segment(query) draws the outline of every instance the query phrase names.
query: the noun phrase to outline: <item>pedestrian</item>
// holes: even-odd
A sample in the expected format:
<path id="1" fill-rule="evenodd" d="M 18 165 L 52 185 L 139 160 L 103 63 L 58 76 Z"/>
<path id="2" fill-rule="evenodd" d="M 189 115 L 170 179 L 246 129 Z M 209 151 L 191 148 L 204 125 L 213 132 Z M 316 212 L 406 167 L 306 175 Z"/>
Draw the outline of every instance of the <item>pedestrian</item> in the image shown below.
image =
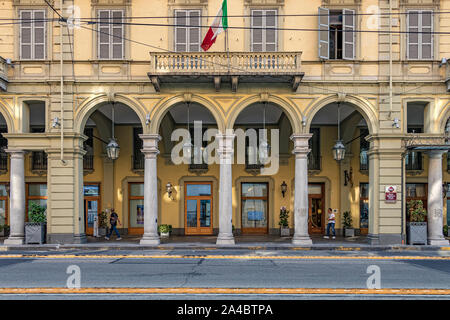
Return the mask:
<path id="1" fill-rule="evenodd" d="M 333 239 L 337 238 L 335 236 L 335 215 L 330 207 L 328 210 L 328 217 L 327 232 L 325 237 L 324 235 L 324 238 L 329 239 L 330 233 L 330 227 L 332 230 L 333 234 L 332 239 Z"/>
<path id="2" fill-rule="evenodd" d="M 122 239 L 119 232 L 118 231 L 116 225 L 117 227 L 117 222 L 121 225 L 120 219 L 119 218 L 114 208 L 111 208 L 110 223 L 111 226 L 109 234 L 104 238 L 107 240 L 109 240 L 114 230 L 115 234 L 116 232 L 117 238 L 116 240 L 120 240 Z"/>

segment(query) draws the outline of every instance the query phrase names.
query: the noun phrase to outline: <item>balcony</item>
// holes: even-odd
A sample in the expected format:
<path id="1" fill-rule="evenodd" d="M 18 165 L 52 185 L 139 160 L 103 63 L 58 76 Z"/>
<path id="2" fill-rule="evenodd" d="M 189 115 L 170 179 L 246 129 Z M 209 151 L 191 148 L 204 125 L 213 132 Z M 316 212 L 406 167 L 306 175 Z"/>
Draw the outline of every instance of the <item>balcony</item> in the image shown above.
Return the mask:
<path id="1" fill-rule="evenodd" d="M 88 174 L 92 173 L 94 170 L 94 155 L 92 154 L 85 154 L 83 157 L 83 171 L 85 175 Z"/>
<path id="2" fill-rule="evenodd" d="M 237 91 L 238 83 L 286 83 L 292 86 L 292 90 L 296 91 L 302 79 L 304 74 L 301 70 L 301 52 L 268 52 L 264 53 L 248 52 L 233 52 L 227 53 L 223 52 L 219 53 L 211 52 L 181 53 L 159 53 L 152 52 L 150 55 L 151 71 L 148 75 L 157 93 L 161 90 L 161 85 L 165 83 L 186 83 L 186 81 L 200 83 L 211 82 L 214 84 L 216 91 L 220 91 L 221 83 L 226 82 L 230 82 L 233 93 Z"/>
<path id="3" fill-rule="evenodd" d="M 8 169 L 8 154 L 2 150 L 0 152 L 0 174 L 4 174 L 7 173 Z"/>
<path id="4" fill-rule="evenodd" d="M 308 158 L 307 162 L 308 166 L 308 173 L 311 175 L 318 174 L 321 170 L 321 157 L 319 153 L 317 152 L 309 152 L 308 154 Z"/>
<path id="5" fill-rule="evenodd" d="M 7 91 L 8 75 L 7 77 L 8 71 L 7 73 L 8 67 L 8 66 L 5 59 L 1 57 L 0 58 L 0 91 Z"/>
<path id="6" fill-rule="evenodd" d="M 33 151 L 30 158 L 31 162 L 31 169 L 32 173 L 40 175 L 45 175 L 47 172 L 47 154 L 43 151 Z"/>
<path id="7" fill-rule="evenodd" d="M 142 174 L 144 173 L 145 165 L 145 157 L 143 153 L 142 152 L 132 156 L 131 163 L 133 172 L 138 174 Z"/>

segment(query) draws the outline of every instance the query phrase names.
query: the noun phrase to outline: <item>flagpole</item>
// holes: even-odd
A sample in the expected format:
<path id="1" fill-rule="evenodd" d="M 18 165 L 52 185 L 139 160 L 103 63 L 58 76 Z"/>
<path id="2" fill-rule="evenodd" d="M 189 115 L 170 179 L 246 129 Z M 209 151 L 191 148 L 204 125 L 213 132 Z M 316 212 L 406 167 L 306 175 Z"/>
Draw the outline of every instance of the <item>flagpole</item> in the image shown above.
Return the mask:
<path id="1" fill-rule="evenodd" d="M 228 73 L 230 73 L 230 62 L 229 49 L 228 32 L 228 27 L 225 31 L 226 45 L 226 49 L 228 65 Z"/>

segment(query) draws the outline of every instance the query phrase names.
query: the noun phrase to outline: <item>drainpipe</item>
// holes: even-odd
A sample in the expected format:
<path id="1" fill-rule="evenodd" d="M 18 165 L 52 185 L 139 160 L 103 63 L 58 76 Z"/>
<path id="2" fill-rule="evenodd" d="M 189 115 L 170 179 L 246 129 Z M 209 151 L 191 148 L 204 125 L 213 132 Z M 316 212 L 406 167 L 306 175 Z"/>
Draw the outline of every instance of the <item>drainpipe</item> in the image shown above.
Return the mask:
<path id="1" fill-rule="evenodd" d="M 401 203 L 401 241 L 403 246 L 405 243 L 404 223 L 404 203 L 406 199 L 405 195 L 406 187 L 405 189 L 404 176 L 404 161 L 406 153 L 407 152 L 402 152 L 401 157 L 401 188 L 402 192 Z"/>
<path id="2" fill-rule="evenodd" d="M 392 103 L 393 105 L 392 99 L 393 93 L 392 72 L 393 67 L 392 64 L 392 1 L 394 0 L 389 0 L 389 105 L 390 109 L 389 114 L 389 118 L 391 121 L 392 117 Z"/>
<path id="3" fill-rule="evenodd" d="M 64 88 L 63 67 L 63 22 L 61 17 L 60 22 L 60 111 L 61 123 L 60 136 L 61 134 L 60 140 L 61 140 L 60 144 L 61 144 L 60 148 L 61 152 L 60 157 L 62 163 L 65 164 L 64 155 L 64 100 L 63 102 L 64 96 L 64 91 L 63 93 Z M 63 0 L 60 0 L 60 11 L 62 15 L 63 9 Z"/>

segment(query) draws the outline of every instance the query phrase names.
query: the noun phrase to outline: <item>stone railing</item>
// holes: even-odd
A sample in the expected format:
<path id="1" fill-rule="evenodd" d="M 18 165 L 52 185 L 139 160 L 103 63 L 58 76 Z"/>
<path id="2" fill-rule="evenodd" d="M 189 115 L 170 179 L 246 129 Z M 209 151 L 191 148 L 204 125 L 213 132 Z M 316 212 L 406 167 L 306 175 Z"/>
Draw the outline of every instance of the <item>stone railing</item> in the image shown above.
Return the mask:
<path id="1" fill-rule="evenodd" d="M 447 136 L 443 135 L 425 134 L 422 133 L 418 134 L 410 133 L 406 135 L 407 136 L 403 139 L 404 143 L 404 147 L 408 148 L 421 147 L 443 146 L 448 144 L 449 142 Z"/>
<path id="2" fill-rule="evenodd" d="M 214 53 L 216 52 L 176 53 L 158 53 L 150 52 L 151 69 L 151 73 L 160 75 L 167 74 L 177 75 L 190 74 L 222 74 L 226 73 L 236 75 L 266 74 L 281 75 L 298 74 L 301 70 L 301 52 L 272 52 L 268 53 L 246 52 Z"/>

